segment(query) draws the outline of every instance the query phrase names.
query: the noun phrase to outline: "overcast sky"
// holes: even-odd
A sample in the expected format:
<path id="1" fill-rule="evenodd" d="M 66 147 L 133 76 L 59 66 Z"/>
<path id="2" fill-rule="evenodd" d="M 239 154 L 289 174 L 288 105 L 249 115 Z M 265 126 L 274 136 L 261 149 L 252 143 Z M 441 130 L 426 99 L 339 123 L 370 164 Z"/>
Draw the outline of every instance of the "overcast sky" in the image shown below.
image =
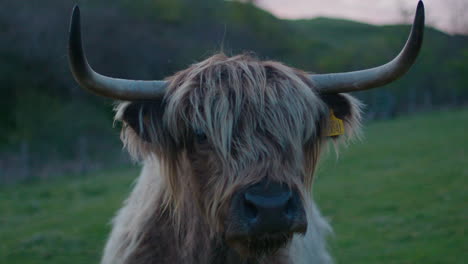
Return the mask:
<path id="1" fill-rule="evenodd" d="M 310 18 L 319 16 L 336 17 L 362 21 L 377 24 L 390 24 L 408 21 L 408 17 L 403 15 L 405 12 L 413 15 L 419 0 L 257 0 L 258 5 L 270 11 L 279 17 L 286 18 Z M 453 31 L 457 28 L 462 27 L 461 23 L 468 22 L 466 18 L 468 11 L 468 0 L 425 0 L 426 12 L 426 19 L 428 23 L 446 31 Z"/>

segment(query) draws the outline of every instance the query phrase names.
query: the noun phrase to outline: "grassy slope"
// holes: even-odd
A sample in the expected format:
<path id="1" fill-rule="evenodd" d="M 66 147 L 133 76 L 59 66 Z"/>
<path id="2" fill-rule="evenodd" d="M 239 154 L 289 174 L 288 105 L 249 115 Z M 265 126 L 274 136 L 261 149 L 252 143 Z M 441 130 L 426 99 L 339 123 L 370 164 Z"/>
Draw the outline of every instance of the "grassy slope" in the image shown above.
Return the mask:
<path id="1" fill-rule="evenodd" d="M 362 144 L 356 144 L 342 154 L 340 160 L 330 159 L 321 166 L 318 180 L 315 186 L 316 192 L 315 196 L 325 215 L 330 217 L 336 233 L 334 247 L 339 263 L 468 263 L 468 241 L 467 236 L 468 210 L 466 206 L 468 202 L 467 138 L 468 122 L 468 110 L 434 113 L 374 124 L 365 129 L 366 138 Z"/>
<path id="2" fill-rule="evenodd" d="M 468 220 L 468 177 L 466 150 L 468 146 L 466 132 L 468 128 L 468 109 L 447 112 L 433 113 L 386 122 L 372 124 L 365 129 L 365 142 L 355 144 L 347 150 L 343 151 L 338 162 L 333 157 L 326 160 L 319 170 L 314 194 L 324 214 L 329 217 L 336 233 L 331 242 L 334 253 L 339 263 L 466 263 L 468 250 L 466 224 Z M 0 263 L 97 263 L 109 228 L 108 222 L 130 190 L 136 169 L 107 172 L 103 175 L 57 179 L 50 182 L 38 182 L 0 188 Z"/>

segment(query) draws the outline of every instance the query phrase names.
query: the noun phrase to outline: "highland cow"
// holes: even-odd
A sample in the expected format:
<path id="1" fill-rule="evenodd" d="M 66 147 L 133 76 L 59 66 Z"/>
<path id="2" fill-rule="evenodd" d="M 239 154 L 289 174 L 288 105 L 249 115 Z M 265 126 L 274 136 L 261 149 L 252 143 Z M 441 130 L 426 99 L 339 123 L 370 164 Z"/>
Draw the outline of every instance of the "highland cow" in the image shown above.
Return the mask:
<path id="1" fill-rule="evenodd" d="M 130 154 L 145 165 L 130 196 L 114 219 L 113 228 L 102 259 L 102 264 L 201 263 L 258 263 L 289 264 L 332 263 L 326 248 L 326 237 L 331 229 L 310 197 L 315 168 L 321 152 L 327 141 L 344 142 L 359 134 L 361 115 L 361 102 L 345 93 L 379 87 L 395 80 L 406 73 L 416 59 L 422 43 L 424 23 L 424 9 L 421 1 L 409 39 L 402 51 L 394 60 L 382 66 L 355 72 L 328 74 L 309 74 L 274 61 L 264 61 L 245 55 L 230 57 L 221 54 L 215 55 L 176 74 L 164 81 L 136 81 L 111 78 L 95 73 L 88 64 L 81 43 L 79 8 L 75 8 L 72 18 L 69 47 L 70 66 L 77 81 L 85 88 L 99 95 L 121 100 L 116 109 L 116 120 L 123 122 L 121 138 Z"/>

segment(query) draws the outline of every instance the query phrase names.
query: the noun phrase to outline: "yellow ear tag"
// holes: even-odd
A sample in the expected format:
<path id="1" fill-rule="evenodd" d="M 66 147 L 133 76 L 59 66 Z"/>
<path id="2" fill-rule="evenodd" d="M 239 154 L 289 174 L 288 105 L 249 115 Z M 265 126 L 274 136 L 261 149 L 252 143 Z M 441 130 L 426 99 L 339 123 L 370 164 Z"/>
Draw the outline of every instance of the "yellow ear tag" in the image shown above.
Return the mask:
<path id="1" fill-rule="evenodd" d="M 327 136 L 331 137 L 335 136 L 344 135 L 344 131 L 345 132 L 343 120 L 340 119 L 336 117 L 332 109 L 330 109 L 330 121 L 327 133 Z"/>

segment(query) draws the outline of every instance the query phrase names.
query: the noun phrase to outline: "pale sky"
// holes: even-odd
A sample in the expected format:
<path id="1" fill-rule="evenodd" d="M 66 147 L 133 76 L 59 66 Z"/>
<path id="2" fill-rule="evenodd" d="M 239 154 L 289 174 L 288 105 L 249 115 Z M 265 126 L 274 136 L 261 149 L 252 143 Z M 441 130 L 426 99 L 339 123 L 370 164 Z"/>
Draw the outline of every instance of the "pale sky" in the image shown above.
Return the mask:
<path id="1" fill-rule="evenodd" d="M 257 0 L 257 4 L 263 8 L 268 10 L 277 16 L 283 18 L 311 18 L 319 16 L 334 17 L 350 19 L 376 24 L 393 24 L 411 20 L 415 12 L 418 0 Z M 426 11 L 426 19 L 427 23 L 445 31 L 453 32 L 462 30 L 460 28 L 468 29 L 468 21 L 467 17 L 468 9 L 468 0 L 424 0 Z M 404 15 L 404 13 L 410 14 L 411 19 Z"/>

